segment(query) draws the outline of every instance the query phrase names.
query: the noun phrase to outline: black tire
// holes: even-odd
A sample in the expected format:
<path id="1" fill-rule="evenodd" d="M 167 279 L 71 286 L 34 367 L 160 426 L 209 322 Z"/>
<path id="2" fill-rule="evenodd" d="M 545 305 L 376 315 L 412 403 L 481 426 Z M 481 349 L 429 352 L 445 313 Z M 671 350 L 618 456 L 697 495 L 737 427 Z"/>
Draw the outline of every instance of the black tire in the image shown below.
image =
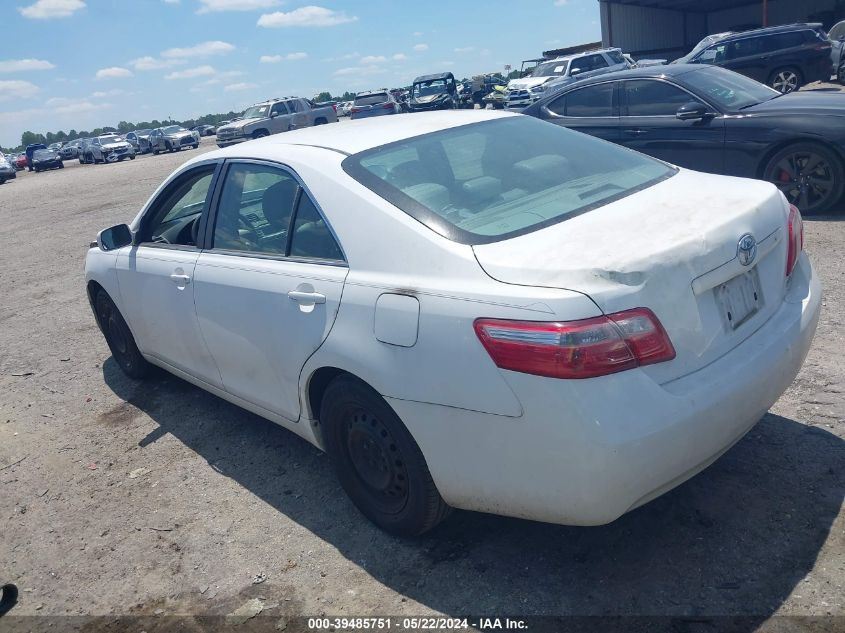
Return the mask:
<path id="1" fill-rule="evenodd" d="M 316 118 L 314 125 L 316 126 L 320 125 L 327 124 L 327 120 L 324 118 L 318 118 L 317 120 Z"/>
<path id="2" fill-rule="evenodd" d="M 138 349 L 131 332 L 119 311 L 107 293 L 102 289 L 97 292 L 95 300 L 95 307 L 98 323 L 115 360 L 127 376 L 134 379 L 143 379 L 149 375 L 152 367 L 143 357 Z"/>
<path id="3" fill-rule="evenodd" d="M 840 84 L 845 85 L 845 62 L 843 62 L 840 66 L 838 70 L 837 77 Z"/>
<path id="4" fill-rule="evenodd" d="M 803 78 L 800 70 L 794 67 L 781 67 L 772 72 L 769 78 L 768 85 L 782 94 L 798 91 L 803 84 Z"/>
<path id="5" fill-rule="evenodd" d="M 433 528 L 452 511 L 439 494 L 420 449 L 397 415 L 377 392 L 353 376 L 340 376 L 331 382 L 324 393 L 320 414 L 326 448 L 342 487 L 360 511 L 384 531 L 400 536 L 417 536 Z"/>
<path id="6" fill-rule="evenodd" d="M 60 163 L 58 167 L 59 169 L 63 169 L 64 168 L 64 164 L 62 163 Z"/>
<path id="7" fill-rule="evenodd" d="M 252 139 L 257 139 L 269 136 L 269 132 L 265 130 L 256 130 L 252 135 Z"/>
<path id="8" fill-rule="evenodd" d="M 174 148 L 173 146 L 170 142 L 166 142 L 165 145 L 166 149 L 168 152 L 172 153 L 174 152 Z"/>
<path id="9" fill-rule="evenodd" d="M 841 200 L 845 186 L 845 169 L 840 158 L 832 151 L 824 146 L 813 143 L 794 143 L 779 150 L 767 162 L 762 171 L 764 179 L 776 185 L 784 194 L 790 203 L 796 205 L 803 214 L 814 214 L 828 209 Z"/>
<path id="10" fill-rule="evenodd" d="M 190 147 L 195 150 L 198 149 L 199 145 L 198 143 L 196 144 L 194 144 Z"/>
<path id="11" fill-rule="evenodd" d="M 151 146 L 151 152 L 152 154 L 157 156 L 159 153 L 158 147 L 157 145 L 154 147 Z"/>

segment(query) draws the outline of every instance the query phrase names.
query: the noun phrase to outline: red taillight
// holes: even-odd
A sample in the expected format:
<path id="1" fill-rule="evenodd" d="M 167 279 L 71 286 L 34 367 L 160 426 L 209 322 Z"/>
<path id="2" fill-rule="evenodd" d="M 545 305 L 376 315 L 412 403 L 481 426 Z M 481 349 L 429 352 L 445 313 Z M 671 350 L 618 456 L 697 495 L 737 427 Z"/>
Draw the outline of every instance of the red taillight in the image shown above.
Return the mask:
<path id="1" fill-rule="evenodd" d="M 337 112 L 337 105 L 335 104 L 333 104 L 332 107 L 335 113 Z"/>
<path id="2" fill-rule="evenodd" d="M 786 268 L 786 275 L 789 276 L 793 270 L 803 249 L 804 240 L 803 231 L 803 223 L 801 214 L 798 208 L 791 204 L 788 219 L 788 244 Z"/>
<path id="3" fill-rule="evenodd" d="M 350 109 L 350 113 L 352 114 L 357 113 L 361 111 L 359 108 L 353 107 Z"/>
<path id="4" fill-rule="evenodd" d="M 673 359 L 675 351 L 667 334 L 657 318 L 648 308 L 638 308 L 626 311 L 584 320 L 565 322 L 538 322 L 489 319 L 477 319 L 474 324 L 476 334 L 498 367 L 519 372 L 555 378 L 576 379 L 596 377 Z"/>

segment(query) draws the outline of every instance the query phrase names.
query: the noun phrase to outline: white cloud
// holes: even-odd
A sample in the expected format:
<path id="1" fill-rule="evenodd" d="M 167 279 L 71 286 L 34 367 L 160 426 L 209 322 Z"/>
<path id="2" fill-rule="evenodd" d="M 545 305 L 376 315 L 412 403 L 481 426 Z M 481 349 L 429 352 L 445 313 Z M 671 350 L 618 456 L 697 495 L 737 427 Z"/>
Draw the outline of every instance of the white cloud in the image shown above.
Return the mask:
<path id="1" fill-rule="evenodd" d="M 55 68 L 55 65 L 48 61 L 35 59 L 22 59 L 18 60 L 10 60 L 0 61 L 0 73 L 5 73 L 22 72 L 40 70 L 47 70 Z"/>
<path id="2" fill-rule="evenodd" d="M 423 32 L 417 31 L 412 34 L 416 37 L 421 37 L 423 34 Z"/>
<path id="3" fill-rule="evenodd" d="M 322 61 L 327 62 L 333 62 L 337 61 L 354 59 L 360 57 L 360 53 L 356 52 L 334 57 L 326 58 Z"/>
<path id="4" fill-rule="evenodd" d="M 168 68 L 186 63 L 186 61 L 181 59 L 170 59 L 164 60 L 155 58 L 151 56 L 145 56 L 130 61 L 129 63 L 136 71 L 145 71 L 158 70 Z"/>
<path id="5" fill-rule="evenodd" d="M 257 23 L 258 26 L 271 28 L 286 27 L 327 27 L 357 21 L 357 16 L 351 16 L 322 7 L 310 5 L 287 12 L 276 12 L 261 15 Z"/>
<path id="6" fill-rule="evenodd" d="M 113 89 L 106 91 L 97 91 L 91 94 L 95 98 L 103 98 L 113 96 L 121 96 L 133 94 L 121 89 Z M 48 104 L 50 103 L 48 100 Z"/>
<path id="7" fill-rule="evenodd" d="M 165 76 L 165 79 L 171 80 L 191 78 L 211 75 L 215 74 L 215 70 L 210 64 L 187 69 L 180 71 L 175 71 Z"/>
<path id="8" fill-rule="evenodd" d="M 335 71 L 334 75 L 338 76 L 357 75 L 363 76 L 370 75 L 382 74 L 386 72 L 385 68 L 373 65 L 370 66 L 341 68 Z"/>
<path id="9" fill-rule="evenodd" d="M 284 60 L 292 61 L 304 59 L 308 57 L 307 53 L 301 52 L 296 52 L 283 55 L 278 54 L 276 55 L 264 55 L 260 57 L 259 62 L 262 63 L 278 63 Z"/>
<path id="10" fill-rule="evenodd" d="M 555 0 L 554 2 L 554 6 L 563 6 L 567 5 L 569 0 Z"/>
<path id="11" fill-rule="evenodd" d="M 392 56 L 393 61 L 403 61 L 407 60 L 407 56 L 405 54 L 401 53 L 397 53 Z"/>
<path id="12" fill-rule="evenodd" d="M 199 0 L 203 6 L 196 12 L 199 14 L 214 12 L 233 11 L 247 11 L 268 8 L 281 5 L 283 0 Z"/>
<path id="13" fill-rule="evenodd" d="M 56 97 L 50 99 L 45 103 L 45 107 L 52 113 L 64 114 L 86 112 L 112 107 L 112 104 L 100 102 L 94 103 L 87 100 L 76 100 L 63 97 Z M 97 96 L 96 92 L 93 96 Z"/>
<path id="14" fill-rule="evenodd" d="M 205 57 L 220 54 L 224 54 L 233 51 L 236 47 L 229 43 L 221 41 L 207 41 L 191 47 L 183 48 L 173 48 L 166 50 L 161 53 L 161 57 L 166 58 L 180 58 Z"/>
<path id="15" fill-rule="evenodd" d="M 179 4 L 180 2 L 180 0 L 162 0 L 167 4 Z"/>
<path id="16" fill-rule="evenodd" d="M 413 51 L 420 52 L 428 51 L 429 47 L 427 44 L 418 44 L 413 47 Z"/>
<path id="17" fill-rule="evenodd" d="M 360 59 L 360 63 L 364 65 L 369 65 L 381 63 L 385 63 L 388 59 L 384 56 L 365 56 Z"/>
<path id="18" fill-rule="evenodd" d="M 24 99 L 34 97 L 41 89 L 31 82 L 20 80 L 10 80 L 8 81 L 0 81 L 0 102 L 15 99 Z"/>
<path id="19" fill-rule="evenodd" d="M 97 80 L 132 77 L 133 73 L 128 69 L 121 67 L 110 67 L 98 70 L 95 76 Z"/>
<path id="20" fill-rule="evenodd" d="M 227 92 L 242 91 L 252 89 L 257 87 L 257 84 L 251 83 L 244 82 L 240 83 L 232 84 L 226 86 L 223 90 Z"/>
<path id="21" fill-rule="evenodd" d="M 76 11 L 85 8 L 86 4 L 83 0 L 38 0 L 32 4 L 26 7 L 18 7 L 19 12 L 25 17 L 33 19 L 46 19 L 70 17 Z"/>
<path id="22" fill-rule="evenodd" d="M 466 47 L 462 47 L 454 48 L 454 52 L 459 53 L 466 53 L 471 52 L 475 50 L 475 46 L 468 46 Z"/>

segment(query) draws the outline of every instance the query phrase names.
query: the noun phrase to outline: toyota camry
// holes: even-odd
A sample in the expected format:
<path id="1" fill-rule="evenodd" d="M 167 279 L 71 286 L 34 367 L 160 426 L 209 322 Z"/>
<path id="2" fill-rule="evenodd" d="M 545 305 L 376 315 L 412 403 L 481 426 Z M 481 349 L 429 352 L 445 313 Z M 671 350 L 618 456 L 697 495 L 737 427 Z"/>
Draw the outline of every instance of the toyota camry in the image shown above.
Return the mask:
<path id="1" fill-rule="evenodd" d="M 529 117 L 488 111 L 458 111 L 383 118 L 287 133 L 204 154 L 184 164 L 161 185 L 131 223 L 102 230 L 86 256 L 86 284 L 94 314 L 117 364 L 132 378 L 145 378 L 153 364 L 290 430 L 327 452 L 342 485 L 360 511 L 385 530 L 402 535 L 421 534 L 458 508 L 565 524 L 596 525 L 614 520 L 700 472 L 742 438 L 793 381 L 807 353 L 818 322 L 821 288 L 803 246 L 801 213 L 770 183 L 688 171 L 613 144 Z"/>

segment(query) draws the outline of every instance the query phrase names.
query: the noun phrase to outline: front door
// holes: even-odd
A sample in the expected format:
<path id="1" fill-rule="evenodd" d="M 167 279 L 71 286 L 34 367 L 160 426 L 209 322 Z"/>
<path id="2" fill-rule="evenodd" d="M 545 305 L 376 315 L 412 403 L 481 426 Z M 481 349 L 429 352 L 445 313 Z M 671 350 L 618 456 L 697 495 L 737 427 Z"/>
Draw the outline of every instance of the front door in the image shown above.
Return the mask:
<path id="1" fill-rule="evenodd" d="M 620 143 L 630 148 L 683 167 L 713 173 L 724 173 L 725 123 L 721 115 L 709 116 L 702 120 L 687 121 L 678 119 L 676 113 L 681 106 L 697 100 L 693 95 L 666 81 L 654 79 L 637 79 L 623 82 L 623 91 Z"/>
<path id="2" fill-rule="evenodd" d="M 299 418 L 299 378 L 302 367 L 327 336 L 335 319 L 348 269 L 342 253 L 327 224 L 312 200 L 292 173 L 279 165 L 246 161 L 228 163 L 217 207 L 211 247 L 199 256 L 194 275 L 194 297 L 201 329 L 220 370 L 224 388 L 232 394 L 293 421 Z"/>
<path id="3" fill-rule="evenodd" d="M 219 372 L 200 332 L 195 310 L 193 275 L 199 252 L 196 242 L 202 213 L 207 204 L 216 163 L 210 163 L 193 169 L 178 177 L 160 193 L 144 216 L 133 246 L 120 251 L 117 262 L 118 283 L 126 317 L 141 351 L 214 386 L 222 386 Z"/>

